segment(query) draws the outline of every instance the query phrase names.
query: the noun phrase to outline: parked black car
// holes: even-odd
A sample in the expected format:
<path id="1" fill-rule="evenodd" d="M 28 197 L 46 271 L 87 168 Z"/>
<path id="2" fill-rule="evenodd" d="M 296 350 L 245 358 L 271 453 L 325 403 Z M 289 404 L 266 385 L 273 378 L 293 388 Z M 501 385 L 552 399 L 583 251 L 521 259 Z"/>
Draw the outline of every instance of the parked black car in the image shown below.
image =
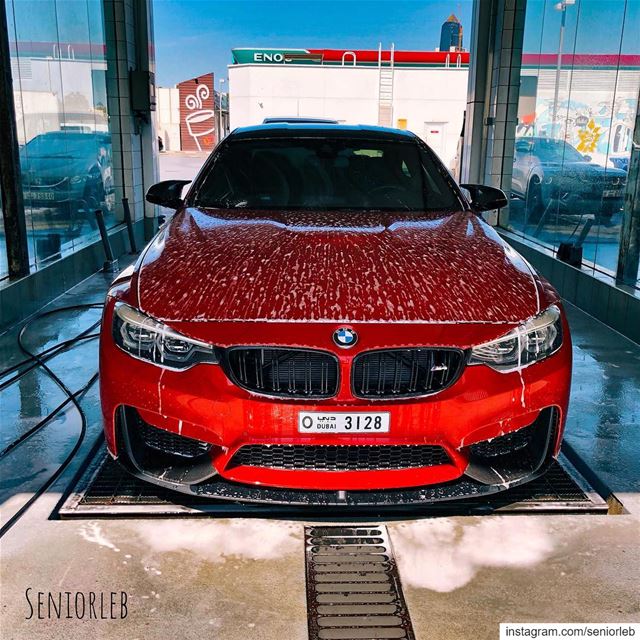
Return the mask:
<path id="1" fill-rule="evenodd" d="M 512 194 L 525 200 L 526 213 L 528 222 L 537 222 L 549 204 L 553 200 L 554 210 L 566 215 L 593 214 L 597 221 L 605 222 L 623 208 L 626 172 L 616 168 L 606 168 L 592 162 L 588 155 L 583 155 L 571 145 L 561 140 L 537 137 L 516 138 L 512 182 Z"/>
<path id="2" fill-rule="evenodd" d="M 37 135 L 21 148 L 20 157 L 25 204 L 33 209 L 44 209 L 57 211 L 63 222 L 67 220 L 70 226 L 76 226 L 86 220 L 93 224 L 93 213 L 97 208 L 110 209 L 113 201 L 112 154 L 111 137 L 109 133 L 93 132 L 89 133 L 62 131 L 56 131 Z"/>

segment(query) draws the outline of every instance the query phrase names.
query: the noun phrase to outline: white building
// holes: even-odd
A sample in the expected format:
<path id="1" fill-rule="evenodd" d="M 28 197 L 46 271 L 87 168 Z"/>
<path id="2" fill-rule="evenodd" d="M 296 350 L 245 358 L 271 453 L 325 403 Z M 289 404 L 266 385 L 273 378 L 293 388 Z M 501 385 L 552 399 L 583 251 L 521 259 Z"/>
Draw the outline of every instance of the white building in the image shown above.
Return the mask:
<path id="1" fill-rule="evenodd" d="M 264 118 L 296 116 L 329 118 L 350 124 L 377 124 L 411 130 L 425 140 L 448 166 L 452 166 L 461 131 L 466 100 L 469 53 L 445 52 L 361 50 L 233 49 L 233 64 L 229 65 L 230 128 L 259 124 Z"/>
<path id="2" fill-rule="evenodd" d="M 181 149 L 180 138 L 180 117 L 179 92 L 177 87 L 158 87 L 156 91 L 157 103 L 156 113 L 155 114 L 157 121 L 156 131 L 162 142 L 164 151 L 178 151 Z"/>

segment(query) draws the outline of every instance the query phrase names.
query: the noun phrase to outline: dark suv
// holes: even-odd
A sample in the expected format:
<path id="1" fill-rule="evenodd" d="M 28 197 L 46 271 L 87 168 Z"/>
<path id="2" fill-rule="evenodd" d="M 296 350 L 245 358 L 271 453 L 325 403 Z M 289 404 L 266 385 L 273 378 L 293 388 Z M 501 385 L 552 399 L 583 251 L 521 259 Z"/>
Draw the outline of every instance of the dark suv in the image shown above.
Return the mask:
<path id="1" fill-rule="evenodd" d="M 559 213 L 570 215 L 594 214 L 599 221 L 606 221 L 623 208 L 626 172 L 616 168 L 606 168 L 592 162 L 590 157 L 580 153 L 571 145 L 561 140 L 537 137 L 516 139 L 512 179 L 512 194 L 525 200 L 527 221 L 537 222 L 551 201 L 556 200 Z"/>

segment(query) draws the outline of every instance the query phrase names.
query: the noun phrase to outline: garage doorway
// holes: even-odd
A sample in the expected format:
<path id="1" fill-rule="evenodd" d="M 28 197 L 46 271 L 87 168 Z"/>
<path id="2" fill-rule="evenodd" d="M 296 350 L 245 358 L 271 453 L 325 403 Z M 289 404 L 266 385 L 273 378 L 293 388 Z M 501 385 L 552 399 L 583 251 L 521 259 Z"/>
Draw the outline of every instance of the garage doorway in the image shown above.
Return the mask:
<path id="1" fill-rule="evenodd" d="M 447 122 L 425 122 L 424 127 L 424 140 L 439 157 L 441 159 L 446 158 L 446 139 L 445 134 Z"/>

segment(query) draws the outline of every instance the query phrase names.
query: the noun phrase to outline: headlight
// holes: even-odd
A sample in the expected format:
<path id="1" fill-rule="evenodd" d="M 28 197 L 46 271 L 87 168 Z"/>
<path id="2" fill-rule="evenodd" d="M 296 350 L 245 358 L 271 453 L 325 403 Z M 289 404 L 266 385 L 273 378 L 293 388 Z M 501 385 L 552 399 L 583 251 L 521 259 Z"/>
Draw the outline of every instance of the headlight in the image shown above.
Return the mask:
<path id="1" fill-rule="evenodd" d="M 84 175 L 77 175 L 70 178 L 70 184 L 78 184 L 83 182 L 90 176 Z"/>
<path id="2" fill-rule="evenodd" d="M 118 347 L 135 357 L 162 366 L 175 369 L 186 369 L 198 363 L 219 363 L 216 347 L 212 345 L 185 336 L 175 331 L 166 325 L 119 301 L 115 306 L 112 331 L 114 340 Z"/>
<path id="3" fill-rule="evenodd" d="M 505 372 L 520 368 L 544 359 L 556 352 L 562 344 L 562 333 L 561 314 L 558 306 L 552 305 L 539 315 L 530 319 L 501 338 L 472 348 L 469 364 L 485 364 L 499 371 Z"/>

